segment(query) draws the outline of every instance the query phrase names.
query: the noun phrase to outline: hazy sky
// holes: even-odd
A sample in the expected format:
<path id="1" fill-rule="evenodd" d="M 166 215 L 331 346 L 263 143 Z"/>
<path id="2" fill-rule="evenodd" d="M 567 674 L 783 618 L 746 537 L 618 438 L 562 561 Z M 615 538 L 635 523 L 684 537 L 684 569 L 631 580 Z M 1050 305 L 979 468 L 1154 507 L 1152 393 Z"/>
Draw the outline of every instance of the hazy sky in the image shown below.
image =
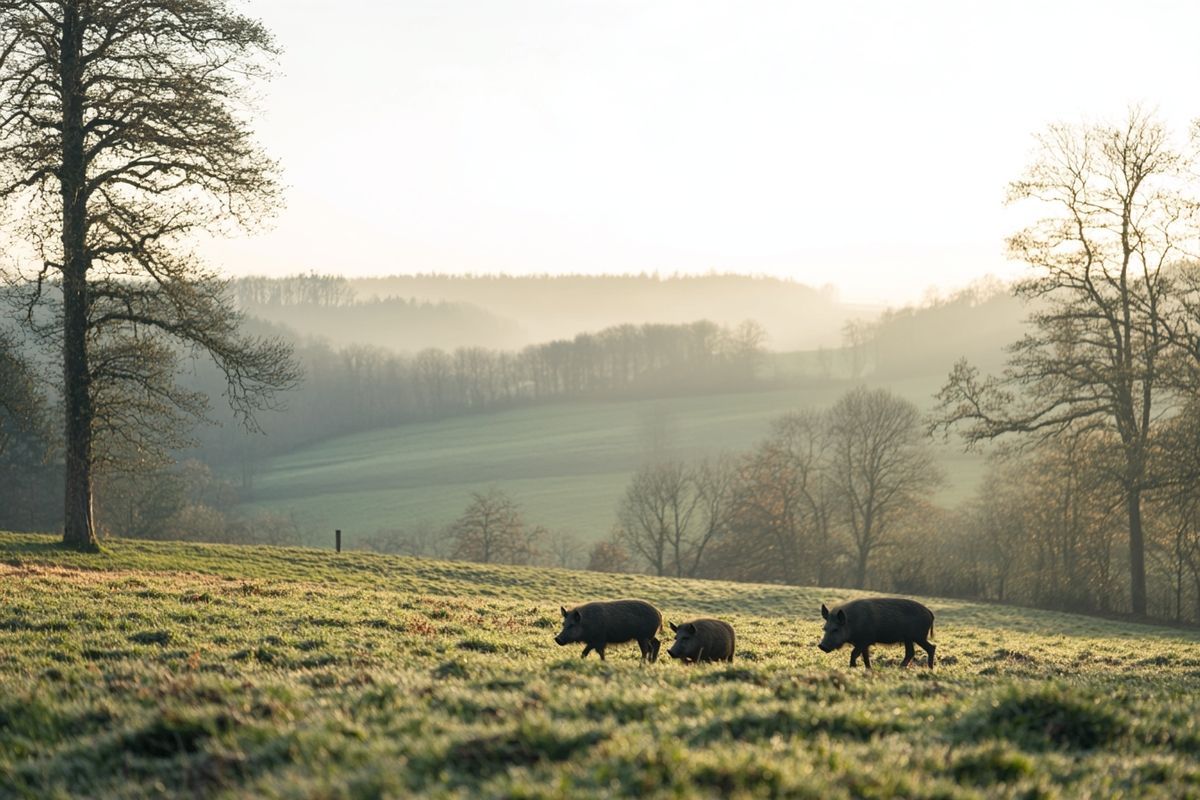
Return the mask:
<path id="1" fill-rule="evenodd" d="M 834 283 L 848 300 L 876 302 L 915 300 L 931 285 L 958 287 L 983 274 L 1012 275 L 1019 267 L 1004 260 L 1003 239 L 1015 220 L 1002 204 L 1006 182 L 1018 175 L 1030 152 L 1031 134 L 1051 121 L 1120 116 L 1130 102 L 1143 102 L 1181 129 L 1200 112 L 1200 4 L 1188 2 L 883 2 L 467 0 L 246 0 L 244 7 L 267 23 L 284 48 L 279 77 L 264 92 L 260 127 L 263 144 L 284 163 L 289 203 L 269 233 L 205 246 L 215 264 L 235 273 L 316 270 L 363 274 L 420 271 L 526 272 L 731 271 L 783 274 L 814 285 Z"/>

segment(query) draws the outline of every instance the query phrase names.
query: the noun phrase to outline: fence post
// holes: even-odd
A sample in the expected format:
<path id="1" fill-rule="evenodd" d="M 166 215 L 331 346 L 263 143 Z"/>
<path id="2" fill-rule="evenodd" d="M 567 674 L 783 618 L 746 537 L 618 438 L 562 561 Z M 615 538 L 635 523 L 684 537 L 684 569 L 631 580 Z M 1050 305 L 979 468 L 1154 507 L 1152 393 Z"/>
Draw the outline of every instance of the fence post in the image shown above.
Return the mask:
<path id="1" fill-rule="evenodd" d="M 340 553 L 342 548 L 341 546 L 342 542 L 342 532 L 340 528 L 335 531 L 335 544 L 336 552 Z"/>

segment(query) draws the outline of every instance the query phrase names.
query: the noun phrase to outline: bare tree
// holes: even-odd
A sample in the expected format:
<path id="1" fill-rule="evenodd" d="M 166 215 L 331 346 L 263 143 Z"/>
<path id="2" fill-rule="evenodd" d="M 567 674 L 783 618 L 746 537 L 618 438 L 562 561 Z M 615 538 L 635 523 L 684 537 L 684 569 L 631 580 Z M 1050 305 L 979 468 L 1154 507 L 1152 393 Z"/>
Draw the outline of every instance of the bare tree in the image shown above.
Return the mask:
<path id="1" fill-rule="evenodd" d="M 618 538 L 614 536 L 595 544 L 589 552 L 587 570 L 592 571 L 614 573 L 622 573 L 629 572 L 631 567 L 631 559 L 629 553 L 620 542 Z"/>
<path id="2" fill-rule="evenodd" d="M 529 565 L 540 563 L 545 557 L 545 548 L 551 535 L 546 527 L 539 525 L 529 525 L 522 522 L 515 545 L 508 559 L 509 563 L 523 565 Z"/>
<path id="3" fill-rule="evenodd" d="M 703 497 L 692 469 L 682 461 L 668 460 L 643 466 L 635 475 L 618 508 L 618 540 L 632 552 L 642 557 L 658 575 L 673 574 L 678 577 L 691 574 L 703 553 L 703 549 L 711 537 L 706 525 L 700 524 L 701 508 Z"/>
<path id="4" fill-rule="evenodd" d="M 225 373 L 230 404 L 248 421 L 299 377 L 285 345 L 239 334 L 240 317 L 222 281 L 191 257 L 184 243 L 199 231 L 218 231 L 228 222 L 251 225 L 276 202 L 275 165 L 253 144 L 244 101 L 249 80 L 265 75 L 263 64 L 276 51 L 269 33 L 258 23 L 233 12 L 222 0 L 0 0 L 0 200 L 20 212 L 22 231 L 40 254 L 41 265 L 28 282 L 27 319 L 34 322 L 37 305 L 53 307 L 55 324 L 46 334 L 62 344 L 65 421 L 65 544 L 96 548 L 92 501 L 97 423 L 105 418 L 120 435 L 137 436 L 126 401 L 139 396 L 189 415 L 195 412 L 194 398 L 175 390 L 163 377 L 162 361 L 171 347 L 209 354 Z"/>
<path id="5" fill-rule="evenodd" d="M 687 550 L 688 554 L 684 572 L 689 578 L 700 575 L 711 547 L 729 527 L 734 508 L 734 491 L 738 475 L 736 459 L 729 454 L 720 454 L 713 458 L 705 458 L 693 467 L 693 478 L 697 501 L 695 524 Z"/>
<path id="6" fill-rule="evenodd" d="M 547 564 L 566 569 L 578 569 L 583 565 L 584 549 L 582 544 L 576 536 L 565 532 L 557 532 L 546 537 L 546 548 Z"/>
<path id="7" fill-rule="evenodd" d="M 978 496 L 971 508 L 971 526 L 974 530 L 973 543 L 978 549 L 986 576 L 990 581 L 991 597 L 1000 602 L 1009 601 L 1014 576 L 1021 565 L 1020 555 L 1029 538 L 1025 514 L 1015 512 L 1022 507 L 1017 490 L 1018 471 L 995 462 L 987 473 Z"/>
<path id="8" fill-rule="evenodd" d="M 517 505 L 506 493 L 494 487 L 485 493 L 473 493 L 471 502 L 451 528 L 451 535 L 454 541 L 453 557 L 483 563 L 530 563 L 537 537 L 531 537 Z"/>
<path id="9" fill-rule="evenodd" d="M 829 412 L 831 476 L 845 526 L 850 534 L 856 557 L 855 587 L 865 586 L 871 553 L 888 544 L 889 526 L 896 513 L 934 488 L 942 479 L 926 444 L 918 409 L 911 403 L 883 389 L 870 390 L 860 387 L 844 395 Z"/>
<path id="10" fill-rule="evenodd" d="M 831 539 L 832 513 L 832 484 L 829 476 L 827 415 L 821 412 L 806 411 L 790 413 L 772 422 L 770 435 L 741 461 L 731 495 L 730 507 L 714 561 L 715 575 L 750 580 L 782 581 L 795 584 L 814 582 L 827 586 L 835 556 Z"/>
<path id="11" fill-rule="evenodd" d="M 959 426 L 969 445 L 1011 434 L 1029 434 L 1036 442 L 1081 430 L 1111 431 L 1119 459 L 1128 533 L 1131 607 L 1135 614 L 1145 615 L 1147 604 L 1142 497 L 1151 488 L 1150 457 L 1155 430 L 1173 405 L 1172 384 L 1178 381 L 1169 368 L 1185 321 L 1173 318 L 1189 305 L 1176 298 L 1173 263 L 1195 249 L 1197 209 L 1193 150 L 1174 147 L 1165 128 L 1143 111 L 1134 108 L 1122 123 L 1085 126 L 1054 125 L 1038 138 L 1039 153 L 1025 175 L 1010 186 L 1011 201 L 1034 200 L 1049 208 L 1048 216 L 1009 238 L 1010 254 L 1032 266 L 1034 274 L 1016 285 L 1017 296 L 1038 303 L 1030 318 L 1031 332 L 1010 347 L 1009 365 L 1000 376 L 983 378 L 974 367 L 959 362 L 939 396 L 938 426 Z"/>
<path id="12" fill-rule="evenodd" d="M 686 506 L 685 485 L 688 479 L 681 461 L 662 461 L 639 468 L 618 507 L 616 537 L 619 543 L 631 552 L 641 557 L 658 576 L 668 575 L 679 562 L 672 559 L 672 551 L 677 548 L 684 535 L 678 525 L 687 526 L 692 509 Z"/>

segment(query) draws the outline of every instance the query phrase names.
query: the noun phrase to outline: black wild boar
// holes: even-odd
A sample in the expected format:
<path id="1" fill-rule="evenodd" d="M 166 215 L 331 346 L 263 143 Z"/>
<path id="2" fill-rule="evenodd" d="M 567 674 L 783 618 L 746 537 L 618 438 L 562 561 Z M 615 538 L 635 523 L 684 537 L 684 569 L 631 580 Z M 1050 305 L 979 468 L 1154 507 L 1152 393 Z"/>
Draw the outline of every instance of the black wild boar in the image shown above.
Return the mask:
<path id="1" fill-rule="evenodd" d="M 901 598 L 866 598 L 847 602 L 830 610 L 823 604 L 820 609 L 825 620 L 824 635 L 818 646 L 823 652 L 832 652 L 848 642 L 853 646 L 849 666 L 854 667 L 861 653 L 866 669 L 871 669 L 869 649 L 872 644 L 905 644 L 905 657 L 901 666 L 906 668 L 914 657 L 914 643 L 919 645 L 928 653 L 928 667 L 933 668 L 936 646 L 927 640 L 933 632 L 934 615 L 927 607 L 915 601 Z"/>
<path id="2" fill-rule="evenodd" d="M 657 660 L 661 642 L 656 637 L 662 626 L 662 615 L 653 605 L 641 600 L 626 599 L 606 602 L 590 602 L 569 610 L 560 606 L 563 617 L 563 629 L 554 639 L 559 646 L 581 642 L 585 644 L 581 657 L 586 657 L 594 648 L 605 661 L 605 650 L 608 645 L 637 640 L 643 659 L 653 662 Z"/>
<path id="3" fill-rule="evenodd" d="M 667 652 L 670 657 L 686 662 L 713 661 L 733 661 L 735 646 L 735 631 L 729 623 L 717 619 L 701 618 L 680 625 L 670 624 L 671 630 L 675 632 L 675 641 Z"/>

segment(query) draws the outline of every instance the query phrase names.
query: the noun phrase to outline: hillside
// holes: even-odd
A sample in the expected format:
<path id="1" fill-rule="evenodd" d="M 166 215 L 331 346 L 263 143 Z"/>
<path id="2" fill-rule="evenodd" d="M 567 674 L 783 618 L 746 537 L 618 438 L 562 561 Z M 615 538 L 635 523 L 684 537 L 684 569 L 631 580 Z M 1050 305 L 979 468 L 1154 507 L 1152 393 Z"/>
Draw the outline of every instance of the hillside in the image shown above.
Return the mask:
<path id="1" fill-rule="evenodd" d="M 1200 670 L 1200 634 L 1051 613 L 928 599 L 935 612 L 939 662 L 934 670 L 898 670 L 899 651 L 881 647 L 873 674 L 846 668 L 846 653 L 820 654 L 818 604 L 850 597 L 848 591 L 681 581 L 299 550 L 110 541 L 100 557 L 60 551 L 48 536 L 0 534 L 0 793 L 7 797 L 467 797 L 712 796 L 881 797 L 1188 796 L 1200 785 L 1200 700 L 1193 689 Z M 739 655 L 733 665 L 639 664 L 634 645 L 612 647 L 606 663 L 554 645 L 559 604 L 631 594 L 652 600 L 674 621 L 696 614 L 720 615 L 738 627 Z"/>
<path id="2" fill-rule="evenodd" d="M 360 299 L 398 297 L 475 306 L 517 324 L 527 343 L 536 343 L 625 323 L 640 324 L 648 322 L 679 324 L 707 318 L 720 324 L 735 325 L 746 319 L 754 319 L 766 329 L 772 349 L 787 350 L 838 344 L 842 324 L 849 318 L 874 315 L 878 309 L 864 309 L 838 302 L 833 291 L 814 288 L 791 280 L 731 274 L 661 276 L 655 275 L 568 275 L 538 276 L 418 274 L 350 279 L 349 283 Z M 495 346 L 490 340 L 481 337 L 477 344 Z"/>
<path id="3" fill-rule="evenodd" d="M 366 278 L 349 278 L 333 274 L 308 273 L 282 277 L 246 276 L 232 282 L 239 307 L 254 316 L 287 326 L 302 336 L 320 336 L 340 346 L 350 342 L 410 352 L 429 347 L 477 346 L 513 349 L 624 324 L 688 324 L 704 318 L 731 327 L 751 318 L 763 326 L 773 349 L 791 350 L 839 344 L 843 324 L 850 319 L 876 316 L 881 309 L 840 302 L 832 286 L 816 288 L 788 279 L 727 273 L 661 276 L 657 274 L 537 275 L 408 274 Z"/>
<path id="4" fill-rule="evenodd" d="M 643 461 L 663 453 L 687 458 L 749 448 L 766 435 L 770 421 L 791 410 L 831 405 L 850 384 L 830 381 L 807 387 L 622 402 L 555 404 L 392 427 L 324 441 L 263 462 L 255 482 L 253 500 L 242 509 L 295 513 L 318 532 L 316 543 L 324 543 L 333 527 L 345 530 L 348 542 L 381 529 L 405 528 L 418 523 L 441 525 L 456 519 L 474 492 L 498 486 L 520 503 L 530 521 L 592 541 L 606 536 L 615 520 L 616 506 L 634 471 Z M 936 449 L 949 479 L 939 498 L 950 504 L 973 493 L 984 470 L 981 456 L 963 453 L 955 444 L 939 444 Z M 886 384 L 924 408 L 939 385 L 934 378 Z"/>

